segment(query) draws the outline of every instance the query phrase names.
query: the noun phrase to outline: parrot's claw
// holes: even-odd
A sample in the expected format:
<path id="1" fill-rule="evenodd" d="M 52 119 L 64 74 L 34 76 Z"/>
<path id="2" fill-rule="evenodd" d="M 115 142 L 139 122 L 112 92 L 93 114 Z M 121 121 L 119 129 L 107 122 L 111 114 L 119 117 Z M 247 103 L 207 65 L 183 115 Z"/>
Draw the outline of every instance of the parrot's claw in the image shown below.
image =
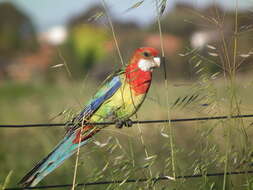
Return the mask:
<path id="1" fill-rule="evenodd" d="M 116 128 L 120 128 L 119 129 L 123 127 L 123 126 L 128 127 L 132 127 L 133 123 L 132 120 L 128 119 L 126 120 L 118 120 L 115 122 Z"/>
<path id="2" fill-rule="evenodd" d="M 115 127 L 121 129 L 124 125 L 123 121 L 121 120 L 117 120 L 115 123 Z"/>
<path id="3" fill-rule="evenodd" d="M 130 119 L 127 119 L 124 124 L 126 127 L 132 127 L 133 123 L 134 122 Z"/>

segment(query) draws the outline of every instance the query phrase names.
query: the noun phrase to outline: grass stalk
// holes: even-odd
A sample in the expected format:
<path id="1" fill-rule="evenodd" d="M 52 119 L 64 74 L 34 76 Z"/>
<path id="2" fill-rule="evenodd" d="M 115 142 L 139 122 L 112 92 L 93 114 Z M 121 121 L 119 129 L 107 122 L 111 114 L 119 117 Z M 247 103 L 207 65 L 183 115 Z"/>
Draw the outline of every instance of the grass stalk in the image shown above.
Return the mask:
<path id="1" fill-rule="evenodd" d="M 118 39 L 117 41 L 115 30 L 110 16 L 108 13 L 108 8 L 106 3 L 105 0 L 101 0 L 102 6 L 104 7 L 105 11 L 105 13 L 107 17 L 112 33 L 114 41 L 118 54 L 118 55 L 120 59 L 120 61 L 123 67 L 125 65 L 123 59 L 118 43 Z"/>
<path id="2" fill-rule="evenodd" d="M 172 122 L 168 122 L 166 125 L 166 128 L 169 128 L 169 141 L 171 152 L 171 162 L 173 175 L 174 179 L 176 176 L 175 165 L 175 161 L 174 144 L 174 134 L 173 129 L 171 123 Z M 161 23 L 160 13 L 159 8 L 159 4 L 158 0 L 156 0 L 155 4 L 156 4 L 157 19 L 159 34 L 160 38 L 161 50 L 162 57 L 165 58 L 165 54 L 163 41 L 163 37 Z M 169 104 L 169 92 L 167 76 L 167 69 L 165 61 L 163 65 L 164 75 L 164 84 L 166 92 L 166 105 L 170 105 Z M 166 107 L 168 107 L 166 113 L 168 121 L 169 120 L 170 120 L 170 110 L 169 106 Z"/>

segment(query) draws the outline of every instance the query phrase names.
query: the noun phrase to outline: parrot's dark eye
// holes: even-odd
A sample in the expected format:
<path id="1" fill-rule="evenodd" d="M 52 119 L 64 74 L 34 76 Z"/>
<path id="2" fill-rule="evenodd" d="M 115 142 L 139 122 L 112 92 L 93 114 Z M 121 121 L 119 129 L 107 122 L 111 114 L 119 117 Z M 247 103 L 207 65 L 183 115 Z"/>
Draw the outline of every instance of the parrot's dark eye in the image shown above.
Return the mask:
<path id="1" fill-rule="evenodd" d="M 143 55 L 146 57 L 150 57 L 150 53 L 148 52 L 143 52 Z"/>

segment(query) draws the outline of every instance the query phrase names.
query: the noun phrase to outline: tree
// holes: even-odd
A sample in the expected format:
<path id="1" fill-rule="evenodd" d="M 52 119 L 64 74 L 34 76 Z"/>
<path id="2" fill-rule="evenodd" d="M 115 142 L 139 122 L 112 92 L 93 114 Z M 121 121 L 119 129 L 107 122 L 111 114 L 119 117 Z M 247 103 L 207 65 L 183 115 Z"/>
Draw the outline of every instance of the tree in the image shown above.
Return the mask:
<path id="1" fill-rule="evenodd" d="M 37 46 L 37 43 L 35 30 L 33 25 L 31 21 L 28 16 L 27 16 L 15 7 L 15 6 L 8 2 L 5 2 L 0 4 L 0 50 L 1 58 L 5 60 L 7 59 L 8 60 L 19 52 L 22 51 L 22 52 L 34 50 Z M 1 63 L 0 61 L 0 65 L 1 67 Z"/>

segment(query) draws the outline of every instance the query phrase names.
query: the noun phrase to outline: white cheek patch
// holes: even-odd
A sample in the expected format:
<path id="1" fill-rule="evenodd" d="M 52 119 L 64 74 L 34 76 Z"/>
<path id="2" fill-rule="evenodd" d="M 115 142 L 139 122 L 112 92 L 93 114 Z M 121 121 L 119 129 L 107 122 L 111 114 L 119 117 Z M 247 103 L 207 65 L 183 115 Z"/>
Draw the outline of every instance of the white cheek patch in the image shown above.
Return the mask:
<path id="1" fill-rule="evenodd" d="M 160 65 L 160 58 L 158 57 L 154 57 L 154 59 L 147 60 L 145 59 L 140 59 L 140 61 L 138 63 L 138 67 L 143 71 L 153 71 L 153 68 L 161 66 Z"/>
<path id="2" fill-rule="evenodd" d="M 153 64 L 153 62 L 149 60 L 141 59 L 138 63 L 138 67 L 143 71 L 149 71 L 151 68 Z"/>

